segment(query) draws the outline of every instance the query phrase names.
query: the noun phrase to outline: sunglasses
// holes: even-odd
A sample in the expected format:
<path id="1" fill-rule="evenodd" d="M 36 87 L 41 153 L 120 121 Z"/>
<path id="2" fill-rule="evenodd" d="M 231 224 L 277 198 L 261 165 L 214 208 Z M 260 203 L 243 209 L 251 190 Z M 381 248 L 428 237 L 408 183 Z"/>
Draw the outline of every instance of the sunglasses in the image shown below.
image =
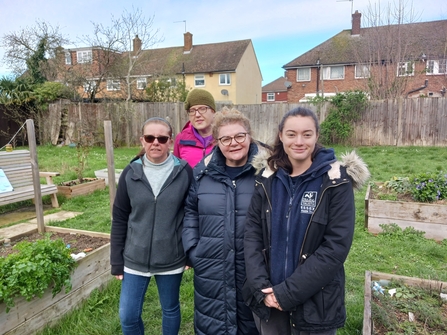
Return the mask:
<path id="1" fill-rule="evenodd" d="M 147 135 L 143 135 L 144 140 L 148 143 L 153 143 L 157 138 L 158 143 L 162 144 L 166 144 L 170 138 L 169 136 L 159 136 Z"/>

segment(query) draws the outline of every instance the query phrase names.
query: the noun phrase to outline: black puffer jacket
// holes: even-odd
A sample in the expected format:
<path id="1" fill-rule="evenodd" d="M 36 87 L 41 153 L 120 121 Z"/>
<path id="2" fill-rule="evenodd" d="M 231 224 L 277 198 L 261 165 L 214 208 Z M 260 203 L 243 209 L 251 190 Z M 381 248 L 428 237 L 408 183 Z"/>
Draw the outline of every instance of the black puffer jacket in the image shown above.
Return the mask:
<path id="1" fill-rule="evenodd" d="M 253 319 L 250 309 L 244 304 L 241 291 L 245 275 L 243 244 L 245 216 L 254 190 L 255 170 L 251 164 L 251 160 L 258 150 L 256 143 L 250 145 L 248 162 L 241 173 L 232 181 L 225 171 L 225 159 L 218 147 L 214 148 L 211 154 L 199 163 L 194 169 L 194 179 L 187 198 L 183 230 L 183 242 L 184 248 L 194 269 L 195 305 L 195 328 L 196 334 L 205 335 L 219 335 L 223 334 L 240 335 L 258 334 Z"/>

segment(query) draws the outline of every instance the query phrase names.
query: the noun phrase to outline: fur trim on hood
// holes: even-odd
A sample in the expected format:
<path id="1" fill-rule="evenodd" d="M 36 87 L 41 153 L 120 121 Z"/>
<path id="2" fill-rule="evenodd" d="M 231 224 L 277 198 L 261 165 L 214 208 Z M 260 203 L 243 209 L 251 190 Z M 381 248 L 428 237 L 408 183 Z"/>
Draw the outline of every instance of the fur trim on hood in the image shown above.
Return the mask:
<path id="1" fill-rule="evenodd" d="M 338 163 L 343 166 L 346 167 L 346 171 L 348 175 L 352 178 L 353 188 L 357 190 L 361 189 L 370 177 L 370 173 L 365 162 L 357 155 L 355 151 L 351 151 L 353 152 L 342 154 L 341 157 L 341 162 L 337 162 L 333 165 Z M 332 180 L 331 172 L 334 170 L 334 165 L 333 168 L 328 172 Z"/>
<path id="2" fill-rule="evenodd" d="M 328 173 L 330 179 L 341 178 L 340 166 L 346 167 L 346 172 L 352 179 L 353 189 L 360 190 L 370 177 L 370 173 L 365 162 L 357 155 L 355 151 L 341 155 L 341 161 L 337 161 L 331 164 L 331 168 Z M 271 154 L 268 150 L 260 150 L 260 152 L 253 158 L 252 163 L 256 170 L 256 174 L 259 174 L 262 170 L 262 177 L 268 178 L 270 176 L 275 172 L 268 167 L 267 160 Z"/>

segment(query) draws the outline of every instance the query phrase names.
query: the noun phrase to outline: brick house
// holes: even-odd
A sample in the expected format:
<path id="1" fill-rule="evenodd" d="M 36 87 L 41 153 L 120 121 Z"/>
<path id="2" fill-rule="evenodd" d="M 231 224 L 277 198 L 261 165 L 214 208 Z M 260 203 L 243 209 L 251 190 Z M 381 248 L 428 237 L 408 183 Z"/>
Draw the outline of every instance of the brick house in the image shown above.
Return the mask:
<path id="1" fill-rule="evenodd" d="M 145 94 L 145 89 L 150 82 L 155 80 L 166 79 L 174 85 L 180 80 L 185 82 L 186 88 L 190 90 L 197 87 L 208 90 L 214 97 L 216 101 L 231 104 L 255 104 L 261 102 L 262 75 L 251 39 L 198 45 L 193 45 L 193 35 L 187 31 L 184 35 L 184 46 L 141 50 L 141 40 L 136 36 L 133 41 L 133 51 L 123 53 L 107 52 L 98 48 L 81 48 L 65 50 L 65 73 L 76 73 L 80 75 L 71 78 L 85 78 L 79 86 L 78 93 L 83 97 L 87 97 L 93 85 L 97 85 L 97 98 L 105 98 L 124 99 L 127 93 L 126 74 L 127 67 L 111 66 L 119 62 L 125 62 L 130 57 L 139 57 L 138 61 L 132 70 L 131 77 L 132 81 L 131 90 L 133 100 L 144 100 Z M 111 68 L 105 68 L 104 64 L 109 64 Z M 59 81 L 64 80 L 59 75 Z"/>
<path id="2" fill-rule="evenodd" d="M 374 99 L 427 96 L 428 97 L 439 97 L 445 95 L 447 84 L 447 56 L 445 47 L 447 43 L 447 20 L 381 26 L 361 28 L 361 15 L 357 10 L 352 16 L 352 28 L 341 32 L 283 66 L 287 80 L 291 83 L 291 87 L 288 91 L 288 102 L 301 102 L 318 95 L 328 97 L 349 90 L 364 90 Z"/>
<path id="3" fill-rule="evenodd" d="M 262 87 L 262 103 L 270 103 L 287 102 L 287 93 L 289 86 L 290 88 L 291 83 L 287 81 L 285 77 L 280 77 Z"/>

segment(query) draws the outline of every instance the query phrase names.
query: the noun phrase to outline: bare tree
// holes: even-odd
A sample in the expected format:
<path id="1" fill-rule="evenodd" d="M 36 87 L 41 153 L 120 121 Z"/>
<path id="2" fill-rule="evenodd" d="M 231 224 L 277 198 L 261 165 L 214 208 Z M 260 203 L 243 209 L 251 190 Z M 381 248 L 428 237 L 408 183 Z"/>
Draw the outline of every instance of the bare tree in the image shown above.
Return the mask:
<path id="1" fill-rule="evenodd" d="M 33 55 L 37 54 L 43 47 L 46 60 L 56 56 L 57 48 L 70 42 L 61 33 L 58 26 L 53 27 L 51 24 L 43 21 L 36 21 L 34 26 L 28 27 L 16 32 L 10 32 L 2 37 L 1 45 L 6 49 L 4 56 L 4 62 L 12 70 L 15 75 L 22 75 L 27 69 L 27 63 Z M 47 77 L 51 75 L 52 70 L 47 62 L 43 62 L 41 71 Z"/>
<path id="2" fill-rule="evenodd" d="M 421 37 L 417 26 L 408 23 L 414 23 L 418 18 L 414 11 L 412 2 L 400 0 L 396 3 L 390 4 L 383 10 L 379 4 L 369 5 L 365 15 L 366 28 L 362 32 L 355 46 L 354 51 L 359 64 L 363 64 L 369 73 L 369 79 L 365 82 L 366 88 L 372 98 L 379 99 L 395 98 L 403 95 L 407 88 L 409 80 L 414 73 L 415 67 L 414 60 L 420 57 L 421 51 L 420 43 Z"/>
<path id="3" fill-rule="evenodd" d="M 120 78 L 126 83 L 126 92 L 125 97 L 128 102 L 132 99 L 132 86 L 136 80 L 135 72 L 137 68 L 144 68 L 145 57 L 141 57 L 144 50 L 150 48 L 157 43 L 162 42 L 163 38 L 159 36 L 159 29 L 153 29 L 154 16 L 150 17 L 145 17 L 141 9 L 133 8 L 130 12 L 125 10 L 119 18 L 112 17 L 110 26 L 93 23 L 94 29 L 93 38 L 85 37 L 84 41 L 97 47 L 102 50 L 102 58 L 99 62 L 103 65 L 102 68 L 101 79 L 108 78 Z M 115 57 L 118 53 L 122 57 Z"/>

